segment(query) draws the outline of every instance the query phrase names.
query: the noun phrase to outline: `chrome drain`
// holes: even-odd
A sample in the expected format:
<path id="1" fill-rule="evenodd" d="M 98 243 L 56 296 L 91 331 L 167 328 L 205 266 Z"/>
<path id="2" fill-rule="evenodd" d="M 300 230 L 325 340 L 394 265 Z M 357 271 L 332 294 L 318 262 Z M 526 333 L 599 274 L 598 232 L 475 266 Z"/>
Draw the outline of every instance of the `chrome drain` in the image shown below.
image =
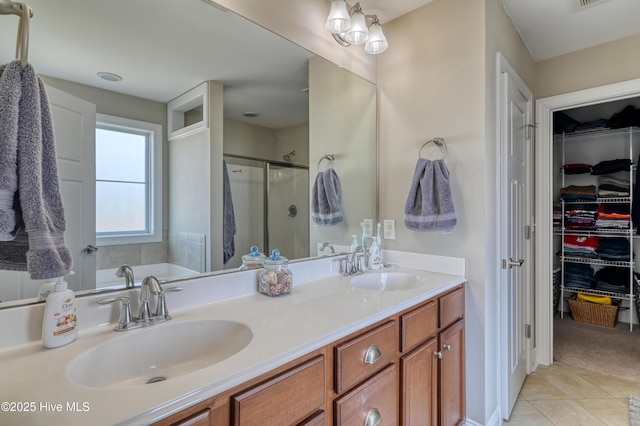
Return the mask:
<path id="1" fill-rule="evenodd" d="M 163 376 L 159 376 L 149 379 L 146 383 L 146 384 L 150 384 L 160 382 L 167 380 L 167 378 Z"/>

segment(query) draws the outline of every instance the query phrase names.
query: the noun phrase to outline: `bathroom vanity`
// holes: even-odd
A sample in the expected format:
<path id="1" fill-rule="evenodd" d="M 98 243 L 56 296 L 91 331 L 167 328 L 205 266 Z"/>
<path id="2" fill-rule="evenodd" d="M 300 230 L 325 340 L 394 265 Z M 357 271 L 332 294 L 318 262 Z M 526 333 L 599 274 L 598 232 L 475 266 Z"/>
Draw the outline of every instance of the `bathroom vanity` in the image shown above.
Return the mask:
<path id="1" fill-rule="evenodd" d="M 173 415 L 160 421 L 156 425 L 227 425 L 242 426 L 287 425 L 329 425 L 344 426 L 353 424 L 450 425 L 460 425 L 465 419 L 464 373 L 464 286 L 460 285 L 426 301 L 360 330 L 273 371 Z"/>
<path id="2" fill-rule="evenodd" d="M 18 424 L 235 425 L 267 425 L 434 424 L 457 425 L 465 419 L 464 301 L 465 297 L 464 261 L 460 259 L 385 251 L 386 261 L 400 263 L 402 267 L 347 277 L 340 275 L 338 258 L 330 257 L 292 263 L 294 282 L 292 294 L 271 298 L 256 292 L 256 270 L 203 277 L 181 283 L 185 291 L 169 294 L 167 301 L 173 320 L 149 327 L 120 333 L 113 330 L 118 317 L 118 307 L 97 305 L 97 295 L 78 298 L 80 332 L 77 342 L 52 350 L 44 349 L 37 337 L 37 323 L 42 317 L 41 307 L 35 306 L 0 311 L 0 331 L 9 338 L 0 348 L 0 374 L 4 378 L 0 393 L 2 401 L 16 402 L 16 409 L 0 412 L 0 423 Z M 26 323 L 13 329 L 7 323 L 13 321 Z M 20 411 L 17 402 L 29 403 Z M 55 411 L 46 411 L 51 403 Z"/>

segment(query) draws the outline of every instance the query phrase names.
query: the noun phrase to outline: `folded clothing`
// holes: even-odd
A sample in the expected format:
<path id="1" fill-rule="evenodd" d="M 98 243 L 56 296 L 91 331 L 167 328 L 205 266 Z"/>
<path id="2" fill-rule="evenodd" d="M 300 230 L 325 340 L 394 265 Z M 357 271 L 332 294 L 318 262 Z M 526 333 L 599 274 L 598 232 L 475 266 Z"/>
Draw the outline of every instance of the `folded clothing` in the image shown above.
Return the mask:
<path id="1" fill-rule="evenodd" d="M 630 286 L 630 280 L 629 269 L 624 267 L 607 266 L 595 272 L 595 289 L 625 294 L 629 292 Z"/>
<path id="2" fill-rule="evenodd" d="M 592 169 L 592 165 L 583 163 L 575 163 L 571 164 L 567 164 L 563 165 L 561 169 L 563 173 L 568 175 L 577 174 L 584 174 L 591 173 Z"/>
<path id="3" fill-rule="evenodd" d="M 632 162 L 630 159 L 617 159 L 613 160 L 608 160 L 602 161 L 598 163 L 593 166 L 591 174 L 594 175 L 603 175 L 616 172 L 625 171 L 629 172 L 631 168 Z"/>
<path id="4" fill-rule="evenodd" d="M 576 236 L 572 235 L 564 236 L 564 242 L 565 246 L 568 245 L 572 245 L 585 247 L 589 247 L 594 249 L 598 247 L 600 242 L 599 237 Z"/>

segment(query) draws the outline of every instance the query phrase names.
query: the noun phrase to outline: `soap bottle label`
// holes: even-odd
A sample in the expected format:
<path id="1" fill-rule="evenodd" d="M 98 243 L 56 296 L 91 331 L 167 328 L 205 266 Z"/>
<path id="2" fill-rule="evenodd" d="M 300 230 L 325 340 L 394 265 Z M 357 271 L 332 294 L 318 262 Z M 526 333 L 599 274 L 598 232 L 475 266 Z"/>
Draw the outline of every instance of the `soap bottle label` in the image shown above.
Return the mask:
<path id="1" fill-rule="evenodd" d="M 73 299 L 69 298 L 63 303 L 62 308 L 59 312 L 55 312 L 53 315 L 52 321 L 54 321 L 53 334 L 55 336 L 63 335 L 71 332 L 75 329 L 77 321 L 75 304 L 73 303 Z"/>

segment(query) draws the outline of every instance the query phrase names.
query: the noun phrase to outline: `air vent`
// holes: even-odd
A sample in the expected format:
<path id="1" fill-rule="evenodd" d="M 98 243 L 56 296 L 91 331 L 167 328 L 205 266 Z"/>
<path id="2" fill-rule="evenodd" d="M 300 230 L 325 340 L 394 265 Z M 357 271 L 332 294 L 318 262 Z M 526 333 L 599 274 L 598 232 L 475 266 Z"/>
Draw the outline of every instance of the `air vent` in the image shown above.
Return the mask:
<path id="1" fill-rule="evenodd" d="M 606 2 L 607 0 L 576 0 L 577 5 L 577 9 L 580 10 L 589 7 Z"/>

